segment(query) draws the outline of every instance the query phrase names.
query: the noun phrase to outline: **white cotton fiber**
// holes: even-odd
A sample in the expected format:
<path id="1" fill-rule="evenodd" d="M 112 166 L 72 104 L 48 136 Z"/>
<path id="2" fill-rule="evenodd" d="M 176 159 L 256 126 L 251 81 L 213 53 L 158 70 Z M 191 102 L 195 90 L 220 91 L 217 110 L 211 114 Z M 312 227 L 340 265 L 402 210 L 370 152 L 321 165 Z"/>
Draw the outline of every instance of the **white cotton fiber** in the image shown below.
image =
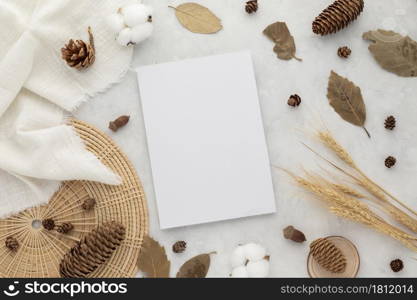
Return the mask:
<path id="1" fill-rule="evenodd" d="M 247 272 L 249 277 L 254 278 L 263 278 L 268 276 L 269 270 L 269 263 L 270 262 L 265 259 L 261 259 L 263 260 L 253 262 L 249 262 L 246 267 Z"/>
<path id="2" fill-rule="evenodd" d="M 248 260 L 255 261 L 260 260 L 264 258 L 266 254 L 266 252 L 265 248 L 258 244 L 253 243 L 249 243 L 244 246 L 245 251 L 245 255 Z"/>
<path id="3" fill-rule="evenodd" d="M 117 37 L 117 42 L 121 45 L 126 46 L 131 42 L 132 30 L 129 28 L 123 28 L 125 29 L 121 30 Z"/>
<path id="4" fill-rule="evenodd" d="M 134 4 L 123 8 L 122 10 L 122 14 L 124 19 L 125 24 L 130 27 L 133 27 L 140 24 L 144 24 L 148 19 L 149 15 L 148 10 L 146 6 L 142 4 Z"/>
<path id="5" fill-rule="evenodd" d="M 232 270 L 231 277 L 236 278 L 247 278 L 249 277 L 248 274 L 246 267 L 242 266 L 241 267 L 237 267 Z"/>
<path id="6" fill-rule="evenodd" d="M 147 23 L 133 27 L 131 31 L 131 41 L 136 44 L 141 42 L 151 36 L 153 30 L 153 26 L 152 23 L 147 22 Z"/>
<path id="7" fill-rule="evenodd" d="M 243 246 L 238 246 L 234 251 L 232 254 L 231 259 L 231 264 L 233 268 L 244 265 L 246 261 L 246 258 Z"/>
<path id="8" fill-rule="evenodd" d="M 107 18 L 107 23 L 112 31 L 112 33 L 118 34 L 121 30 L 125 27 L 123 17 L 119 14 L 116 13 L 111 15 Z"/>

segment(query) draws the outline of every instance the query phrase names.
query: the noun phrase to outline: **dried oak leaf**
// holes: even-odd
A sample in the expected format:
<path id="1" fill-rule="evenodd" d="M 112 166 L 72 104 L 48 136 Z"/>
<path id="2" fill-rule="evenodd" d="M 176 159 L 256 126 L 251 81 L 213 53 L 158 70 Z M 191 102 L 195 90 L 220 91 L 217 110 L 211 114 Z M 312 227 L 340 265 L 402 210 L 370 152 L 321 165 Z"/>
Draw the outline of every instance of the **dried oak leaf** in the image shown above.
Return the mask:
<path id="1" fill-rule="evenodd" d="M 202 254 L 194 257 L 189 260 L 182 265 L 178 272 L 176 276 L 178 278 L 205 278 L 208 272 L 210 265 L 210 254 L 215 254 L 215 252 L 211 252 L 213 253 Z"/>
<path id="2" fill-rule="evenodd" d="M 386 70 L 394 73 L 402 77 L 417 77 L 417 42 L 406 36 L 405 37 L 395 32 L 378 29 L 375 31 L 370 31 L 363 34 L 363 39 L 374 42 L 368 48 L 380 66 Z"/>
<path id="3" fill-rule="evenodd" d="M 144 239 L 141 250 L 138 260 L 138 267 L 142 272 L 146 273 L 147 277 L 152 278 L 169 278 L 170 272 L 170 262 L 167 257 L 165 250 L 159 243 L 147 235 Z"/>
<path id="4" fill-rule="evenodd" d="M 270 39 L 275 43 L 274 51 L 280 59 L 287 60 L 294 58 L 297 60 L 301 61 L 303 60 L 295 56 L 296 50 L 295 42 L 293 37 L 290 33 L 288 28 L 285 22 L 276 22 L 266 27 L 263 33 Z"/>
<path id="5" fill-rule="evenodd" d="M 370 138 L 370 135 L 364 126 L 366 119 L 366 109 L 361 92 L 360 88 L 346 78 L 340 76 L 332 70 L 329 80 L 327 98 L 328 96 L 329 103 L 338 114 L 346 121 L 354 125 L 362 127 Z"/>
<path id="6" fill-rule="evenodd" d="M 219 31 L 223 28 L 220 19 L 207 8 L 199 4 L 195 3 L 185 3 L 175 7 L 169 6 L 176 10 L 176 16 L 179 21 L 185 28 L 194 33 L 208 34 L 215 33 Z"/>

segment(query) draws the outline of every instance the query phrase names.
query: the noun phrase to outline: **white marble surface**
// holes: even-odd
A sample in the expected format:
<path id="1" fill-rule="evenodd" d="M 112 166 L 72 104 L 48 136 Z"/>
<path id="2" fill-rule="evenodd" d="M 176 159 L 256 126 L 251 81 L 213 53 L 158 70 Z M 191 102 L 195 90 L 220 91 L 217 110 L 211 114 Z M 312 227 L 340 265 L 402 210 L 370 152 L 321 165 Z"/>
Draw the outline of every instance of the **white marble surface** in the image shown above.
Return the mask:
<path id="1" fill-rule="evenodd" d="M 414 135 L 417 130 L 417 79 L 402 78 L 381 69 L 367 51 L 368 43 L 360 39 L 363 32 L 379 28 L 385 28 L 408 34 L 417 41 L 417 2 L 413 0 L 367 0 L 365 10 L 358 20 L 345 30 L 335 35 L 321 38 L 311 32 L 311 21 L 331 0 L 259 0 L 260 9 L 257 14 L 248 16 L 243 10 L 244 0 L 202 0 L 194 1 L 207 6 L 223 20 L 224 29 L 217 34 L 209 35 L 193 34 L 181 27 L 168 5 L 178 5 L 183 1 L 146 0 L 155 7 L 154 17 L 155 31 L 151 39 L 136 47 L 132 68 L 137 66 L 249 49 L 253 56 L 271 163 L 295 171 L 305 168 L 315 170 L 322 164 L 301 145 L 299 141 L 310 141 L 308 135 L 312 128 L 320 128 L 319 115 L 366 172 L 404 201 L 417 208 L 417 187 L 414 181 L 417 170 L 417 140 Z M 300 245 L 283 239 L 281 229 L 292 224 L 305 232 L 308 241 L 328 235 L 343 235 L 355 243 L 361 255 L 360 277 L 385 276 L 417 276 L 417 261 L 412 259 L 417 256 L 395 241 L 360 225 L 330 215 L 320 203 L 305 196 L 285 175 L 273 170 L 273 175 L 278 213 L 271 215 L 202 225 L 163 231 L 159 228 L 141 109 L 135 76 L 132 71 L 124 80 L 102 95 L 84 105 L 75 115 L 95 125 L 114 138 L 132 161 L 144 185 L 148 201 L 150 218 L 150 233 L 165 246 L 172 265 L 171 272 L 173 276 L 183 262 L 194 255 L 206 252 L 216 251 L 208 276 L 213 277 L 228 276 L 230 270 L 229 257 L 234 247 L 240 243 L 254 241 L 266 246 L 271 256 L 271 277 L 307 277 L 306 266 L 308 243 Z M 368 111 L 367 127 L 373 136 L 369 140 L 362 130 L 341 120 L 327 104 L 326 91 L 330 69 L 349 78 L 361 87 Z M 263 28 L 276 21 L 286 21 L 296 41 L 298 55 L 304 62 L 278 60 L 272 51 L 273 45 L 262 33 Z M 107 128 L 108 121 L 122 114 L 131 114 L 131 121 L 127 127 L 113 135 Z M 294 110 L 285 105 L 288 95 L 298 93 L 303 99 L 302 105 Z M 390 260 L 398 257 L 404 260 L 405 270 L 395 275 L 389 268 Z M 384 129 L 383 121 L 391 113 L 398 119 L 398 126 L 392 133 Z M 189 248 L 182 254 L 172 254 L 171 245 L 178 240 L 186 240 Z M 336 56 L 337 47 L 347 45 L 354 51 L 348 60 L 342 60 Z M 387 155 L 396 155 L 398 162 L 394 169 L 386 169 L 383 162 Z"/>

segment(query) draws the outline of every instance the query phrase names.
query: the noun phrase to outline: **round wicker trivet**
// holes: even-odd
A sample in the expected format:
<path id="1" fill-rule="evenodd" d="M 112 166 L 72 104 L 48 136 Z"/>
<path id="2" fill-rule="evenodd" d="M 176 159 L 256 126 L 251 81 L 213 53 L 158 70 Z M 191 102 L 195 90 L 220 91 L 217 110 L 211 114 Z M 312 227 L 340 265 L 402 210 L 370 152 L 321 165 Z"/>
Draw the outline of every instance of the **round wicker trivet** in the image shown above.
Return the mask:
<path id="1" fill-rule="evenodd" d="M 105 135 L 89 125 L 73 119 L 72 124 L 78 133 L 85 142 L 88 150 L 95 154 L 103 163 L 120 175 L 123 180 L 123 184 L 118 186 L 110 186 L 94 182 L 80 181 L 74 181 L 64 182 L 61 188 L 52 198 L 47 205 L 32 208 L 6 219 L 0 220 L 0 277 L 59 277 L 59 264 L 62 257 L 82 236 L 98 225 L 106 221 L 118 221 L 126 227 L 126 238 L 108 262 L 92 273 L 90 277 L 133 277 L 137 269 L 136 264 L 143 238 L 148 230 L 148 219 L 146 202 L 143 189 L 134 169 L 126 157 L 114 143 Z M 55 220 L 56 226 L 66 221 L 74 224 L 74 228 L 69 234 L 60 234 L 55 230 L 49 231 L 43 228 L 39 221 L 50 217 Z M 20 245 L 19 249 L 15 253 L 5 247 L 5 239 L 11 235 L 17 239 Z M 81 208 L 82 202 L 90 197 L 96 200 L 96 206 L 88 212 Z"/>

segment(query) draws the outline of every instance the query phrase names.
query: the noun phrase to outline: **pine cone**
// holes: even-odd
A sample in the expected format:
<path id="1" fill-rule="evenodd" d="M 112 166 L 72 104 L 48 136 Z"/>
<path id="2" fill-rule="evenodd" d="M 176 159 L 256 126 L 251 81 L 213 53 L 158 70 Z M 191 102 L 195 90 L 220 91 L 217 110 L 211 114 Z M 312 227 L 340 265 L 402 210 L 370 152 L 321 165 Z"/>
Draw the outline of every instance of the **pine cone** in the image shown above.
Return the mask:
<path id="1" fill-rule="evenodd" d="M 62 57 L 67 63 L 71 67 L 73 67 L 79 70 L 82 69 L 87 68 L 94 63 L 95 59 L 95 51 L 94 40 L 93 36 L 91 32 L 91 28 L 89 26 L 88 30 L 89 38 L 89 42 L 88 44 L 81 40 L 75 40 L 71 39 L 61 50 Z"/>
<path id="2" fill-rule="evenodd" d="M 82 205 L 81 204 L 82 209 L 87 210 L 87 211 L 92 209 L 95 205 L 96 204 L 96 200 L 92 198 L 89 198 L 85 200 Z"/>
<path id="3" fill-rule="evenodd" d="M 324 35 L 331 34 L 336 32 L 344 28 L 351 22 L 355 20 L 360 14 L 363 10 L 364 6 L 364 0 L 337 0 L 324 10 L 315 20 L 312 25 L 313 32 L 317 34 Z"/>
<path id="4" fill-rule="evenodd" d="M 248 14 L 251 14 L 257 12 L 258 8 L 258 4 L 257 0 L 251 0 L 247 2 L 246 3 L 245 9 Z"/>
<path id="5" fill-rule="evenodd" d="M 5 242 L 5 246 L 10 250 L 14 252 L 16 252 L 18 250 L 19 246 L 19 244 L 16 238 L 10 236 L 6 238 Z"/>
<path id="6" fill-rule="evenodd" d="M 65 234 L 69 233 L 74 227 L 71 223 L 63 223 L 59 225 L 58 225 L 56 230 L 57 230 L 58 233 Z"/>
<path id="7" fill-rule="evenodd" d="M 301 97 L 299 95 L 295 94 L 293 96 L 292 94 L 288 100 L 287 104 L 290 106 L 295 107 L 299 106 L 301 103 Z"/>
<path id="8" fill-rule="evenodd" d="M 391 261 L 390 266 L 392 270 L 392 271 L 397 272 L 401 271 L 404 267 L 403 261 L 399 259 L 394 259 L 396 260 Z"/>
<path id="9" fill-rule="evenodd" d="M 119 128 L 123 127 L 129 122 L 130 118 L 130 116 L 128 116 L 124 115 L 119 117 L 115 120 L 110 122 L 109 125 L 109 129 L 110 129 L 114 132 L 116 132 Z"/>
<path id="10" fill-rule="evenodd" d="M 110 259 L 113 253 L 125 238 L 125 227 L 117 222 L 114 221 L 103 224 L 86 235 L 71 249 L 65 255 L 61 261 L 60 266 L 60 275 L 64 278 L 84 278 L 86 277 L 100 266 Z"/>
<path id="11" fill-rule="evenodd" d="M 310 252 L 316 260 L 322 267 L 331 272 L 336 273 L 341 273 L 345 271 L 347 263 L 345 257 L 339 248 L 338 248 L 331 242 L 325 238 L 320 238 L 310 243 Z"/>
<path id="12" fill-rule="evenodd" d="M 396 124 L 396 120 L 394 116 L 390 116 L 386 118 L 385 123 L 385 128 L 391 130 L 393 130 L 395 128 Z"/>
<path id="13" fill-rule="evenodd" d="M 53 219 L 50 218 L 42 220 L 42 224 L 45 229 L 51 231 L 49 230 L 53 230 L 55 227 L 55 223 Z"/>
<path id="14" fill-rule="evenodd" d="M 186 249 L 186 245 L 187 245 L 185 241 L 177 241 L 173 246 L 172 248 L 174 253 L 181 253 L 185 251 Z"/>
<path id="15" fill-rule="evenodd" d="M 338 56 L 342 58 L 348 58 L 350 55 L 352 51 L 351 50 L 351 49 L 346 46 L 342 47 L 341 46 L 338 50 Z"/>
<path id="16" fill-rule="evenodd" d="M 396 158 L 392 156 L 388 156 L 385 160 L 385 165 L 388 169 L 389 168 L 393 167 L 396 163 Z"/>

